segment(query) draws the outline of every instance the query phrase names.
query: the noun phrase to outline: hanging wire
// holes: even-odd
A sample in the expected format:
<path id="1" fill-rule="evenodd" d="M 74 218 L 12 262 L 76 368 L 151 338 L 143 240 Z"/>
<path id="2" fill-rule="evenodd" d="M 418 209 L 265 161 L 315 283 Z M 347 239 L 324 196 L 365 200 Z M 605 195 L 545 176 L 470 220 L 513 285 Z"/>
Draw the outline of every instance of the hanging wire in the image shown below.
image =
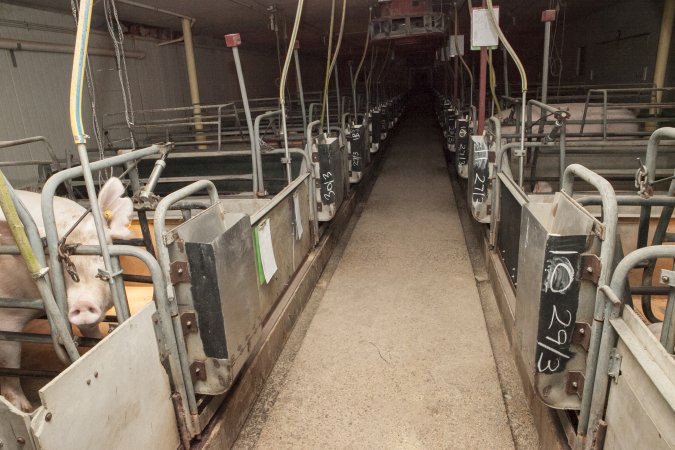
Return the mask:
<path id="1" fill-rule="evenodd" d="M 85 72 L 92 113 L 92 119 L 93 131 L 97 146 L 99 159 L 104 159 L 104 145 L 102 139 L 102 135 L 96 108 L 96 98 L 94 82 L 89 59 L 86 60 L 86 72 Z M 99 188 L 101 188 L 105 181 L 111 177 L 113 169 L 111 168 L 109 173 L 105 170 L 98 171 L 98 178 Z M 71 11 L 76 24 L 76 26 L 78 22 L 79 0 L 71 0 Z"/>
<path id="2" fill-rule="evenodd" d="M 125 118 L 130 135 L 130 140 L 132 149 L 136 149 L 136 144 L 132 128 L 135 122 L 133 105 L 124 48 L 124 32 L 118 16 L 115 0 L 103 0 L 107 28 L 112 39 L 117 63 L 117 70 L 121 88 L 124 107 Z"/>
<path id="3" fill-rule="evenodd" d="M 286 57 L 281 76 L 279 90 L 279 96 L 281 109 L 282 129 L 284 140 L 284 148 L 285 152 L 284 157 L 284 163 L 286 166 L 286 174 L 288 184 L 292 182 L 291 163 L 288 141 L 287 128 L 287 122 L 285 106 L 285 92 L 287 76 L 293 53 L 301 20 L 303 5 L 304 7 L 304 0 L 298 0 L 295 19 Z"/>

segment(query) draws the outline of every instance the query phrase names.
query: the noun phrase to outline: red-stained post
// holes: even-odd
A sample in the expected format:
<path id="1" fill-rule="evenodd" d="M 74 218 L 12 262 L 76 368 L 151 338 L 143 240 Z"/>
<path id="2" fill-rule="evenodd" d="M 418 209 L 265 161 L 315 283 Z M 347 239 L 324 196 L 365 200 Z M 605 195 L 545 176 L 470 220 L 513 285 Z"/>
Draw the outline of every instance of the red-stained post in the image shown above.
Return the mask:
<path id="1" fill-rule="evenodd" d="M 480 135 L 483 133 L 485 121 L 486 103 L 486 89 L 487 67 L 487 47 L 481 47 L 480 60 L 480 71 L 479 92 L 478 125 L 477 134 Z"/>

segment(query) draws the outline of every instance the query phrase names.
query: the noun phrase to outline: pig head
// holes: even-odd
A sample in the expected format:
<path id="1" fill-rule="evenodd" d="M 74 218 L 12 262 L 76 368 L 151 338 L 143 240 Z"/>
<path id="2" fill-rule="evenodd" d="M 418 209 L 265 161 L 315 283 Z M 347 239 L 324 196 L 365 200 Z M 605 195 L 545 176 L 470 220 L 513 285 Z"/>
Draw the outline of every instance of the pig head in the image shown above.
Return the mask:
<path id="1" fill-rule="evenodd" d="M 97 277 L 99 268 L 105 268 L 101 256 L 70 256 L 80 281 L 76 283 L 69 275 L 65 275 L 68 310 L 68 320 L 79 328 L 87 336 L 101 337 L 98 324 L 112 305 L 109 284 Z M 108 243 L 117 238 L 127 238 L 131 233 L 129 226 L 133 210 L 132 200 L 124 196 L 126 190 L 119 179 L 111 178 L 103 187 L 98 196 L 98 201 L 103 218 Z M 39 293 L 21 256 L 0 255 L 0 296 L 7 298 L 40 298 Z M 68 199 L 55 196 L 54 205 L 56 225 L 60 237 L 87 211 L 82 206 Z M 0 312 L 0 330 L 17 332 L 22 331 L 29 321 L 41 315 L 37 310 L 3 308 Z M 66 244 L 99 245 L 93 217 L 90 212 L 75 228 L 66 240 Z M 0 393 L 21 410 L 29 411 L 32 407 L 22 392 L 18 378 L 0 377 Z M 44 236 L 44 222 L 41 211 L 39 194 L 17 190 L 17 195 L 34 220 L 42 236 Z M 20 343 L 0 340 L 0 367 L 20 368 Z M 3 215 L 0 211 L 0 244 L 15 244 Z"/>

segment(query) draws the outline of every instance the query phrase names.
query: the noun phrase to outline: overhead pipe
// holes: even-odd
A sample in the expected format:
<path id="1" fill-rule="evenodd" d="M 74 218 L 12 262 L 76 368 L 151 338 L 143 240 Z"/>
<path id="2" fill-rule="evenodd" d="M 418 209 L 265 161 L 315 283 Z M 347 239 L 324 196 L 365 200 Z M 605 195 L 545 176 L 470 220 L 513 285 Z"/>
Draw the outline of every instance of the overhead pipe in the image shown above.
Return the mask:
<path id="1" fill-rule="evenodd" d="M 14 51 L 26 51 L 35 52 L 54 53 L 73 54 L 75 48 L 74 45 L 64 44 L 57 44 L 45 42 L 30 41 L 14 39 L 0 38 L 0 49 Z M 89 48 L 88 53 L 94 56 L 116 57 L 115 51 L 111 49 Z M 141 59 L 145 58 L 145 53 L 138 51 L 124 52 L 127 57 L 135 59 Z"/>

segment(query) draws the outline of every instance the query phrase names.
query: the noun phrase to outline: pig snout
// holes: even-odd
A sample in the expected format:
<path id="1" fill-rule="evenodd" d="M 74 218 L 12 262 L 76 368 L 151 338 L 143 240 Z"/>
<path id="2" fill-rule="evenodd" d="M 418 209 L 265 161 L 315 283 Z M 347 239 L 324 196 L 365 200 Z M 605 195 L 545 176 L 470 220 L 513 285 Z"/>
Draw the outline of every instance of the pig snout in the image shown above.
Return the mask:
<path id="1" fill-rule="evenodd" d="M 81 325 L 89 325 L 98 323 L 102 317 L 102 312 L 100 306 L 89 300 L 78 300 L 71 305 L 69 309 L 68 316 L 69 321 L 74 325 L 80 326 Z"/>

